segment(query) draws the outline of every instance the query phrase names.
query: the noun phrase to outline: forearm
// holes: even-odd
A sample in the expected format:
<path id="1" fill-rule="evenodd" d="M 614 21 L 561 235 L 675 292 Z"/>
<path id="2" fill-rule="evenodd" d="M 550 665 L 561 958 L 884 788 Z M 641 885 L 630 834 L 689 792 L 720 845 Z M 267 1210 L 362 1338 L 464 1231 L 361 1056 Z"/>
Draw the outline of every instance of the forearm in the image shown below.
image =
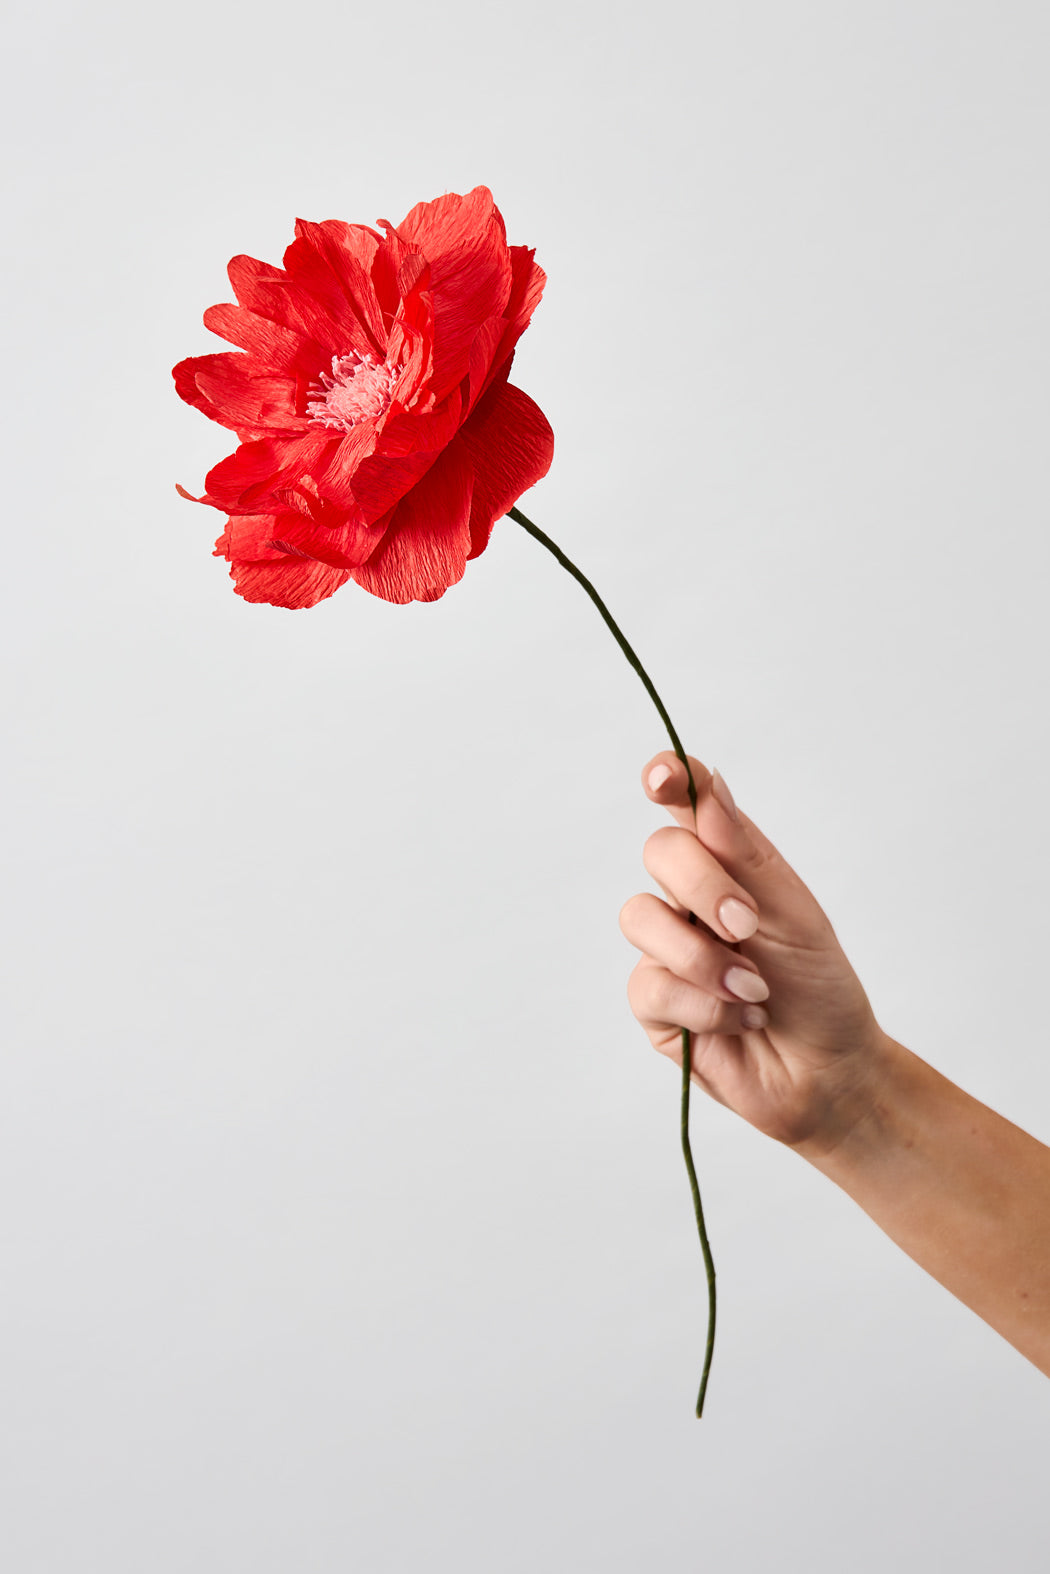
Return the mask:
<path id="1" fill-rule="evenodd" d="M 886 1039 L 875 1100 L 840 1143 L 827 1152 L 803 1143 L 798 1151 L 849 1194 L 905 1252 L 1050 1377 L 1050 1149 L 960 1089 L 904 1047 Z"/>

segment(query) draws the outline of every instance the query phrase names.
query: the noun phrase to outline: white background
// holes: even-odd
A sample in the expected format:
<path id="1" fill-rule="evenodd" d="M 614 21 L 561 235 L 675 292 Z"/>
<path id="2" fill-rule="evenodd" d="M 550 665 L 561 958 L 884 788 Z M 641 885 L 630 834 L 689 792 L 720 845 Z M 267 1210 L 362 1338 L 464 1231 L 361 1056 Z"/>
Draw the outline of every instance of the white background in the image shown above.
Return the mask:
<path id="1" fill-rule="evenodd" d="M 175 397 L 170 366 L 223 345 L 200 326 L 236 252 L 279 263 L 296 217 L 397 222 L 416 201 L 490 184 L 513 243 L 533 245 L 550 281 L 513 372 L 553 422 L 556 462 L 522 505 L 591 576 L 649 669 L 683 736 L 792 861 L 828 911 L 886 1029 L 1020 1125 L 1050 1139 L 1045 975 L 1047 838 L 1048 10 L 1039 3 L 487 4 L 82 4 L 12 13 L 4 63 L 4 463 L 5 1030 L 0 1097 L 2 1562 L 14 1574 L 397 1574 L 418 1569 L 473 1574 L 1045 1569 L 1046 1380 L 895 1249 L 854 1205 L 804 1164 L 697 1095 L 692 1124 L 722 1292 L 707 1416 L 693 1420 L 705 1296 L 677 1133 L 678 1071 L 652 1052 L 625 1004 L 633 953 L 616 924 L 625 897 L 647 886 L 640 846 L 663 817 L 642 796 L 640 768 L 666 742 L 647 698 L 579 587 L 510 520 L 439 603 L 395 608 L 350 585 L 309 613 L 242 604 L 210 549 L 223 517 L 182 501 L 233 441 Z"/>

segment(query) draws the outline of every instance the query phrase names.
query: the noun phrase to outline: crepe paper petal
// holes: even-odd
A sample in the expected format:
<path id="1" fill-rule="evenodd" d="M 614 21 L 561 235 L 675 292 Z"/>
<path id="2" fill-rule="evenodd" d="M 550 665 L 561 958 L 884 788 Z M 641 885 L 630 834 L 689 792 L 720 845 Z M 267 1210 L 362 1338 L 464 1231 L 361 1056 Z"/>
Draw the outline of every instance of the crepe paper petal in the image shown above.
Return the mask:
<path id="1" fill-rule="evenodd" d="M 263 439 L 246 443 L 212 469 L 205 478 L 208 500 L 232 513 L 258 513 L 260 500 L 280 487 L 288 486 L 305 474 L 314 472 L 323 461 L 329 448 L 338 446 L 338 439 L 330 432 L 312 430 L 293 440 Z"/>
<path id="2" fill-rule="evenodd" d="M 535 262 L 533 249 L 522 247 L 510 247 L 510 254 L 513 278 L 511 294 L 503 315 L 505 325 L 502 338 L 494 356 L 493 366 L 497 369 L 513 351 L 519 339 L 529 325 L 533 314 L 539 304 L 546 282 L 546 274 Z"/>
<path id="3" fill-rule="evenodd" d="M 475 475 L 470 525 L 471 537 L 470 559 L 479 555 L 488 543 L 495 520 L 505 514 L 519 497 L 546 474 L 553 459 L 553 431 L 543 414 L 527 394 L 511 384 L 496 382 L 484 396 L 457 440 L 467 448 Z"/>
<path id="4" fill-rule="evenodd" d="M 385 517 L 373 523 L 364 520 L 358 512 L 348 513 L 337 508 L 320 495 L 312 478 L 306 477 L 292 488 L 281 492 L 278 496 L 283 509 L 276 534 L 283 546 L 336 567 L 349 569 L 366 561 L 378 547 L 388 527 L 393 510 L 389 510 Z"/>
<path id="5" fill-rule="evenodd" d="M 357 513 L 364 521 L 376 521 L 391 510 L 426 473 L 460 428 L 461 401 L 458 390 L 442 408 L 425 417 L 406 413 L 387 421 L 372 454 L 353 467 L 344 456 L 329 467 L 323 478 L 323 495 L 338 507 Z"/>
<path id="6" fill-rule="evenodd" d="M 341 437 L 326 455 L 324 463 L 313 472 L 317 477 L 319 494 L 339 508 L 354 509 L 353 483 L 363 461 L 374 454 L 379 437 L 375 423 L 363 422 Z"/>
<path id="7" fill-rule="evenodd" d="M 225 557 L 230 564 L 230 574 L 238 595 L 249 602 L 260 602 L 292 609 L 311 607 L 330 596 L 347 581 L 348 572 L 291 552 L 277 550 L 270 544 L 272 530 L 281 528 L 280 516 L 231 516 L 224 533 L 216 542 L 214 555 Z"/>
<path id="8" fill-rule="evenodd" d="M 231 352 L 189 358 L 174 369 L 176 385 L 181 397 L 214 420 L 242 434 L 242 439 L 260 437 L 271 432 L 296 432 L 305 429 L 307 419 L 296 412 L 296 379 L 255 372 L 253 361 L 247 355 Z"/>
<path id="9" fill-rule="evenodd" d="M 383 357 L 384 333 L 377 339 L 353 309 L 339 280 L 331 271 L 327 264 L 305 240 L 296 240 L 285 250 L 284 261 L 290 284 L 320 306 L 326 319 L 333 325 L 332 343 L 343 347 L 341 352 Z"/>
<path id="10" fill-rule="evenodd" d="M 334 321 L 324 302 L 282 270 L 245 255 L 230 259 L 228 273 L 239 303 L 258 315 L 266 318 L 317 344 L 330 357 L 359 347 L 347 342 L 347 330 L 344 320 Z M 369 347 L 366 339 L 361 338 L 362 350 Z"/>
<path id="11" fill-rule="evenodd" d="M 439 398 L 467 373 L 470 346 L 481 325 L 491 317 L 501 317 L 511 293 L 512 271 L 502 218 L 487 187 L 480 186 L 463 198 L 452 193 L 415 207 L 396 230 L 401 239 L 418 247 L 430 264 L 435 326 L 434 391 Z"/>
<path id="12" fill-rule="evenodd" d="M 463 576 L 470 547 L 470 514 L 473 485 L 473 469 L 461 440 L 457 438 L 394 510 L 383 541 L 367 563 L 352 571 L 352 578 L 371 593 L 394 603 L 435 600 Z"/>
<path id="13" fill-rule="evenodd" d="M 294 553 L 342 570 L 348 571 L 364 563 L 375 553 L 386 533 L 386 525 L 365 526 L 345 517 L 340 526 L 321 526 L 297 513 L 289 512 L 280 517 L 280 525 L 275 527 L 272 539 L 277 551 Z"/>
<path id="14" fill-rule="evenodd" d="M 518 340 L 529 324 L 533 312 L 540 299 L 547 277 L 534 261 L 534 251 L 523 247 L 511 247 L 510 252 L 513 276 L 511 294 L 501 319 L 492 319 L 481 328 L 471 347 L 469 369 L 470 384 L 469 407 L 473 407 L 501 370 L 506 371 Z"/>
<path id="15" fill-rule="evenodd" d="M 205 326 L 211 331 L 248 352 L 258 367 L 268 369 L 277 374 L 301 375 L 316 379 L 319 371 L 330 363 L 330 357 L 321 345 L 250 311 L 245 307 L 231 303 L 220 303 L 207 308 L 203 317 Z"/>
<path id="16" fill-rule="evenodd" d="M 433 389 L 434 320 L 429 267 L 425 266 L 412 272 L 412 280 L 400 301 L 388 335 L 386 353 L 387 364 L 398 369 L 396 380 L 396 398 L 402 408 L 431 408 L 438 401 Z"/>
<path id="17" fill-rule="evenodd" d="M 382 359 L 386 337 L 386 329 L 370 271 L 380 240 L 373 232 L 334 220 L 318 223 L 297 219 L 295 223 L 296 240 L 284 253 L 285 269 L 305 287 L 315 287 L 335 320 L 359 325 L 364 337 L 364 349 Z"/>

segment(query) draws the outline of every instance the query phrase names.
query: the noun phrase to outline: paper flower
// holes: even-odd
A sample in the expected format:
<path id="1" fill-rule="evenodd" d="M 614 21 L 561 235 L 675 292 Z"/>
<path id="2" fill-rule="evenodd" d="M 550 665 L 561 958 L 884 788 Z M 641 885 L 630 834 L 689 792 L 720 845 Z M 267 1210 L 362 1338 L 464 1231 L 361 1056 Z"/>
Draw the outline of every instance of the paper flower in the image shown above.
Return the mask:
<path id="1" fill-rule="evenodd" d="M 550 426 L 532 399 L 508 382 L 515 346 L 540 299 L 546 278 L 530 249 L 507 244 L 503 219 L 486 186 L 462 196 L 451 194 L 415 206 L 398 226 L 379 220 L 383 234 L 361 224 L 298 221 L 281 270 L 246 256 L 233 257 L 227 271 L 239 304 L 212 305 L 203 316 L 206 326 L 242 350 L 187 358 L 172 370 L 180 397 L 238 435 L 239 448 L 209 472 L 202 501 L 229 515 L 215 552 L 228 558 L 237 591 L 243 598 L 288 607 L 312 606 L 351 579 L 389 602 L 432 601 L 462 577 L 467 561 L 485 550 L 495 520 L 549 469 L 554 446 Z"/>
<path id="2" fill-rule="evenodd" d="M 245 599 L 289 608 L 312 607 L 350 579 L 390 602 L 433 601 L 463 576 L 466 563 L 485 549 L 495 520 L 505 513 L 542 544 L 587 591 L 652 699 L 686 770 L 694 814 L 697 796 L 688 758 L 652 682 L 593 586 L 554 542 L 513 505 L 548 470 L 554 449 L 551 428 L 530 397 L 507 382 L 516 343 L 529 322 L 546 280 L 530 249 L 507 246 L 503 221 L 486 186 L 461 197 L 452 193 L 414 207 L 399 226 L 378 221 L 385 234 L 337 220 L 297 224 L 281 270 L 240 255 L 228 265 L 238 304 L 209 307 L 204 323 L 244 352 L 190 357 L 172 369 L 181 398 L 236 432 L 241 446 L 209 472 L 201 502 L 225 510 L 228 524 L 215 549 L 230 562 L 236 590 Z M 702 1413 L 714 1345 L 716 1303 L 715 1276 L 688 1134 L 692 1058 L 690 1035 L 683 1029 L 680 1134 L 708 1283 L 708 1326 L 696 1414 Z"/>

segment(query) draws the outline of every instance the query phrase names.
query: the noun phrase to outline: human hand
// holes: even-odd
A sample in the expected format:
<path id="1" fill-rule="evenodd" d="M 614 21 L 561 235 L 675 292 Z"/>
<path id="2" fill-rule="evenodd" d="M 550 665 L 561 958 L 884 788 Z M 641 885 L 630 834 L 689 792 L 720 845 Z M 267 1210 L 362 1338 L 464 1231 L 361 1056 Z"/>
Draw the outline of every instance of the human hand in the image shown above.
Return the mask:
<path id="1" fill-rule="evenodd" d="M 694 825 L 684 764 L 670 750 L 653 757 L 642 773 L 649 799 L 669 810 L 678 825 L 661 827 L 644 843 L 644 867 L 664 891 L 664 901 L 651 892 L 632 896 L 620 912 L 620 930 L 643 954 L 628 982 L 628 1001 L 655 1048 L 682 1065 L 681 1029 L 691 1031 L 692 1081 L 763 1132 L 813 1157 L 832 1151 L 877 1104 L 879 1075 L 893 1045 L 878 1025 L 865 992 L 816 899 L 767 838 L 735 805 L 722 779 L 689 757 L 698 798 Z"/>

